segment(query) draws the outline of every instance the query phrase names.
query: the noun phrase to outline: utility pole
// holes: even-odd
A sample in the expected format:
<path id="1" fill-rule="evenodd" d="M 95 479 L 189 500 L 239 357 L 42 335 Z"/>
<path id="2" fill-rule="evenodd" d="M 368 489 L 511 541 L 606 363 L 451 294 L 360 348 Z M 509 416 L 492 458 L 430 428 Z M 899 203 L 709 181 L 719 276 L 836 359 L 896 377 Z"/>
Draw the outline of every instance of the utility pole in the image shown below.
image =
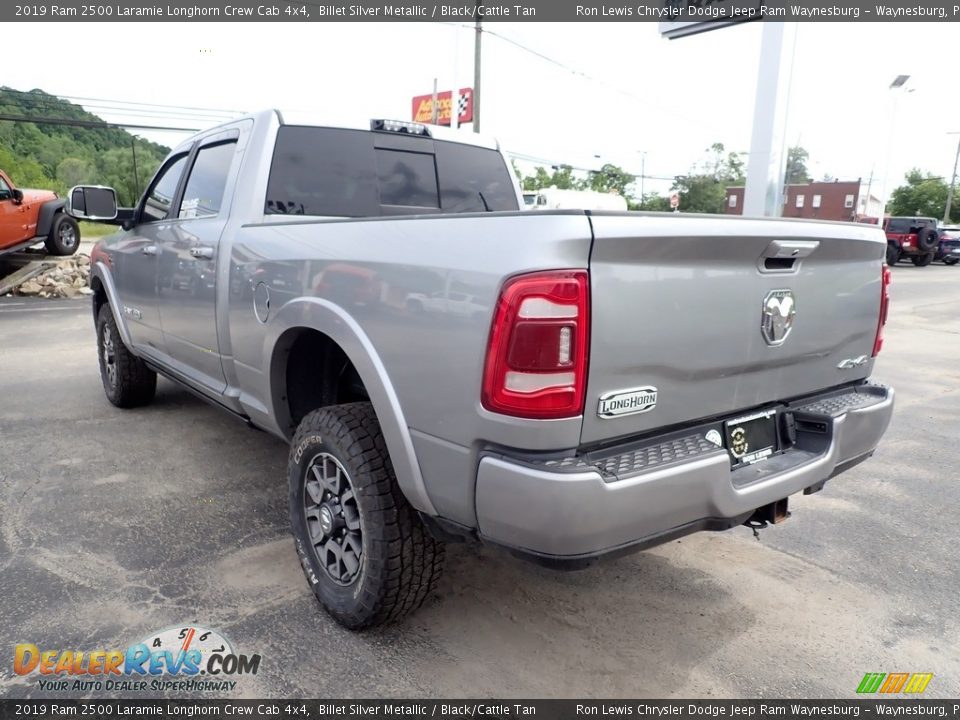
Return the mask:
<path id="1" fill-rule="evenodd" d="M 642 151 L 641 165 L 640 184 L 640 191 L 641 195 L 640 202 L 640 210 L 643 210 L 645 201 L 644 198 L 644 189 L 645 169 L 645 165 L 646 151 Z"/>
<path id="2" fill-rule="evenodd" d="M 944 224 L 949 223 L 949 218 L 952 207 L 958 167 L 958 161 L 960 161 L 960 139 L 958 139 L 957 153 L 956 153 L 954 166 L 949 187 L 943 221 Z M 960 135 L 960 131 L 947 133 L 949 135 Z"/>
<path id="3" fill-rule="evenodd" d="M 431 106 L 432 111 L 431 120 L 431 124 L 436 125 L 438 124 L 438 81 L 436 76 L 433 81 L 433 88 Z"/>
<path id="4" fill-rule="evenodd" d="M 475 34 L 474 73 L 473 104 L 473 130 L 476 134 L 480 132 L 481 87 L 481 63 L 482 23 L 479 10 L 480 4 L 480 0 L 476 0 L 475 6 L 476 12 Z"/>

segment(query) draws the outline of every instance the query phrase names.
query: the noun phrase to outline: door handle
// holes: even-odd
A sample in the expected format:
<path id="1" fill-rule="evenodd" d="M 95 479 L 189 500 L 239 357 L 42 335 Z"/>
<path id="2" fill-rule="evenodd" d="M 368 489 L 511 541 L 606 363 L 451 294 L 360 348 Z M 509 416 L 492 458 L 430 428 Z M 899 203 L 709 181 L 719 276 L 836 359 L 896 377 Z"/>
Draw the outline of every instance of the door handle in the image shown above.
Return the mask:
<path id="1" fill-rule="evenodd" d="M 157 247 L 154 245 L 149 245 L 143 247 L 141 251 L 143 255 L 155 256 L 157 253 Z"/>
<path id="2" fill-rule="evenodd" d="M 198 259 L 213 259 L 213 248 L 204 246 L 191 248 L 189 252 L 191 256 Z"/>

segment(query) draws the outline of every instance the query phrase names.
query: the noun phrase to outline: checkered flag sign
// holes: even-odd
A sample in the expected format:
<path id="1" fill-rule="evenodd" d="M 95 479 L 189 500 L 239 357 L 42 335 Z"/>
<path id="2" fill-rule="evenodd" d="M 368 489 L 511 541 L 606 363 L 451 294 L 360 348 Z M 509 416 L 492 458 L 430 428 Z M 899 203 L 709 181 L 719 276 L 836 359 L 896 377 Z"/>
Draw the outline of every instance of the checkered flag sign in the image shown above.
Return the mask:
<path id="1" fill-rule="evenodd" d="M 465 124 L 473 121 L 473 88 L 462 88 L 457 91 L 445 91 L 437 93 L 437 115 L 436 122 L 440 125 L 450 125 L 453 112 L 457 113 L 458 124 Z M 412 109 L 412 118 L 414 122 L 427 123 L 431 122 L 433 118 L 433 95 L 419 95 L 413 98 Z"/>
<path id="2" fill-rule="evenodd" d="M 472 100 L 470 91 L 461 91 L 458 95 L 458 106 L 457 115 L 458 119 L 463 117 L 467 112 L 470 107 L 471 100 Z"/>

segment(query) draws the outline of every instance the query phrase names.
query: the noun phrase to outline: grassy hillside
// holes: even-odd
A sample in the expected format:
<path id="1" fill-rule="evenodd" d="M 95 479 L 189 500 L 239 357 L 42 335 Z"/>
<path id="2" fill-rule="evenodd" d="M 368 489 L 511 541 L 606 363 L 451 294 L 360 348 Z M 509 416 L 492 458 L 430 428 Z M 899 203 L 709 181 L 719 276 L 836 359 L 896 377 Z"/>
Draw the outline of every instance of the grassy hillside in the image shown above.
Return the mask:
<path id="1" fill-rule="evenodd" d="M 87 183 L 109 185 L 117 189 L 121 205 L 132 205 L 168 151 L 166 147 L 138 138 L 135 143 L 139 188 L 134 176 L 131 134 L 122 129 L 75 126 L 4 120 L 0 122 L 0 167 L 8 173 L 18 186 L 48 188 L 63 193 L 72 185 Z M 101 122 L 100 118 L 73 104 L 39 90 L 24 92 L 0 86 L 0 114 L 49 119 L 62 119 Z"/>

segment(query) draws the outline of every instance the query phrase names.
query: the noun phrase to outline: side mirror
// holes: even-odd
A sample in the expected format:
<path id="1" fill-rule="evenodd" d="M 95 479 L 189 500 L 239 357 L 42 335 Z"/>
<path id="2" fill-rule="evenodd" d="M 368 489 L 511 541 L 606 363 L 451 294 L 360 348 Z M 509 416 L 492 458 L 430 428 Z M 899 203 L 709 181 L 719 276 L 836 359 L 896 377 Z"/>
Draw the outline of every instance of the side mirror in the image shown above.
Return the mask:
<path id="1" fill-rule="evenodd" d="M 16 188 L 12 190 L 12 198 L 15 204 L 21 204 L 23 200 L 23 194 L 22 190 Z"/>
<path id="2" fill-rule="evenodd" d="M 68 194 L 66 210 L 68 214 L 75 218 L 96 221 L 111 221 L 116 219 L 118 214 L 117 197 L 114 188 L 100 186 L 74 186 Z"/>

